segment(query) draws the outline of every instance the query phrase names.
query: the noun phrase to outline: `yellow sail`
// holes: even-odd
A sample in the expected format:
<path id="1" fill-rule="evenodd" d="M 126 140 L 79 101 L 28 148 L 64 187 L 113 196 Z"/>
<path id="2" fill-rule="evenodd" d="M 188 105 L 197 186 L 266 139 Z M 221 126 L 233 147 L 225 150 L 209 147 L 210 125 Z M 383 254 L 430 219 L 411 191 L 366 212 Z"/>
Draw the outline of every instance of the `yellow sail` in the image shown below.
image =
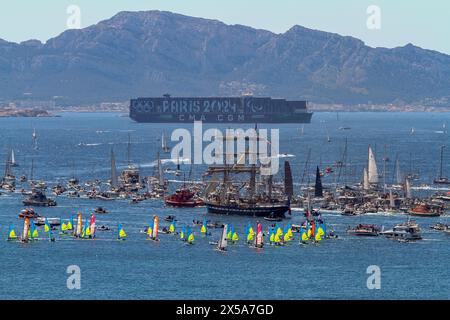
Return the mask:
<path id="1" fill-rule="evenodd" d="M 38 231 L 39 230 L 35 229 L 32 234 L 32 238 L 38 238 L 39 236 Z"/>
<path id="2" fill-rule="evenodd" d="M 303 242 L 305 242 L 309 240 L 309 237 L 307 233 L 305 232 L 303 232 L 302 234 L 302 238 L 301 236 Z"/>
<path id="3" fill-rule="evenodd" d="M 201 232 L 202 234 L 206 234 L 207 230 L 205 225 L 202 225 L 201 228 Z"/>
<path id="4" fill-rule="evenodd" d="M 232 234 L 231 229 L 229 232 L 228 230 L 227 236 L 227 240 L 231 240 L 232 236 Z"/>
<path id="5" fill-rule="evenodd" d="M 183 239 L 185 238 L 184 233 L 182 230 L 180 233 L 180 239 L 184 240 Z"/>
<path id="6" fill-rule="evenodd" d="M 171 224 L 170 224 L 169 228 L 169 232 L 172 233 L 176 232 L 175 231 L 175 228 L 173 223 Z"/>
<path id="7" fill-rule="evenodd" d="M 310 238 L 312 233 L 312 231 L 310 227 L 307 232 L 308 238 Z"/>
<path id="8" fill-rule="evenodd" d="M 65 230 L 72 230 L 73 228 L 72 223 L 69 221 L 67 224 L 67 229 Z"/>
<path id="9" fill-rule="evenodd" d="M 188 243 L 192 244 L 194 242 L 195 238 L 193 233 L 191 233 L 188 238 Z"/>
<path id="10" fill-rule="evenodd" d="M 280 237 L 278 233 L 275 234 L 274 242 L 276 243 L 280 243 L 281 241 Z"/>
<path id="11" fill-rule="evenodd" d="M 50 231 L 50 229 L 47 223 L 46 225 L 45 223 L 44 228 L 44 232 L 46 233 Z"/>
<path id="12" fill-rule="evenodd" d="M 125 233 L 124 229 L 121 229 L 119 233 L 119 238 L 121 238 L 121 239 L 126 237 L 126 233 Z"/>
<path id="13" fill-rule="evenodd" d="M 251 233 L 250 232 L 247 236 L 247 242 L 252 242 L 254 239 L 254 235 Z"/>
<path id="14" fill-rule="evenodd" d="M 235 242 L 236 242 L 240 239 L 239 238 L 236 232 L 234 232 L 232 237 L 232 241 Z"/>
<path id="15" fill-rule="evenodd" d="M 149 226 L 147 229 L 147 235 L 148 237 L 152 237 L 153 230 L 152 226 Z"/>
<path id="16" fill-rule="evenodd" d="M 321 242 L 322 238 L 319 232 L 317 232 L 315 236 L 315 241 L 319 242 L 320 240 Z"/>
<path id="17" fill-rule="evenodd" d="M 88 237 L 92 234 L 91 233 L 90 227 L 87 227 L 85 231 L 85 236 Z"/>
<path id="18" fill-rule="evenodd" d="M 325 234 L 325 233 L 322 227 L 319 227 L 317 231 L 317 233 L 321 236 L 319 237 L 323 237 Z"/>
<path id="19" fill-rule="evenodd" d="M 275 240 L 275 235 L 276 234 L 272 233 L 271 232 L 270 239 L 269 239 L 271 243 L 272 241 L 272 244 Z"/>
<path id="20" fill-rule="evenodd" d="M 276 234 L 280 237 L 283 235 L 283 232 L 280 226 L 277 230 Z"/>
<path id="21" fill-rule="evenodd" d="M 255 234 L 253 229 L 254 228 L 250 227 L 248 232 L 250 233 L 248 234 L 254 235 Z"/>
<path id="22" fill-rule="evenodd" d="M 16 239 L 17 237 L 16 233 L 15 233 L 14 229 L 12 229 L 9 234 L 8 238 L 11 239 Z"/>
<path id="23" fill-rule="evenodd" d="M 61 224 L 61 229 L 62 231 L 66 231 L 69 230 L 67 225 L 64 223 Z M 70 225 L 70 222 L 69 223 Z"/>

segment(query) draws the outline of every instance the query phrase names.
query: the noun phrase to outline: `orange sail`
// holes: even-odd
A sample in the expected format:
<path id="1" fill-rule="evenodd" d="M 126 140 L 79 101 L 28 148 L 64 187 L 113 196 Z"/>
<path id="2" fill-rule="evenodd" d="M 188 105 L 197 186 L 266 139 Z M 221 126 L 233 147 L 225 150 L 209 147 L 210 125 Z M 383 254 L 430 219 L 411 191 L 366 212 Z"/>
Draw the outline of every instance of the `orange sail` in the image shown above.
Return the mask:
<path id="1" fill-rule="evenodd" d="M 154 217 L 153 230 L 152 235 L 153 239 L 157 239 L 158 235 L 159 221 L 159 219 L 157 215 L 155 216 Z"/>
<path id="2" fill-rule="evenodd" d="M 29 218 L 25 218 L 23 230 L 22 237 L 22 241 L 28 241 L 28 236 L 30 227 L 30 223 Z"/>

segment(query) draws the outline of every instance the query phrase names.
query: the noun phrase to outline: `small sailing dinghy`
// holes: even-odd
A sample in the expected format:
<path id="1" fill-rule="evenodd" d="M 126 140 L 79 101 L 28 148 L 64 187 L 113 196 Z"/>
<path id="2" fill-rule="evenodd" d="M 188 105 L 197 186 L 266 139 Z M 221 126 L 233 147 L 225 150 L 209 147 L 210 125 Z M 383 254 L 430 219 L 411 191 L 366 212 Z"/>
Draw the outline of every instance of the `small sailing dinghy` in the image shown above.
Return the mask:
<path id="1" fill-rule="evenodd" d="M 158 237 L 158 231 L 159 223 L 159 219 L 157 215 L 155 215 L 153 219 L 153 222 L 151 226 L 149 227 L 147 235 L 148 235 L 148 240 L 151 240 L 157 242 L 161 240 Z"/>
<path id="2" fill-rule="evenodd" d="M 263 248 L 263 238 L 262 227 L 260 223 L 258 221 L 257 226 L 256 236 L 254 240 L 253 247 L 259 249 Z"/>
<path id="3" fill-rule="evenodd" d="M 126 236 L 127 236 L 125 231 L 120 223 L 118 225 L 118 240 L 126 240 Z"/>
<path id="4" fill-rule="evenodd" d="M 21 242 L 26 243 L 30 242 L 29 241 L 30 231 L 30 221 L 28 217 L 24 219 L 24 224 L 22 233 L 21 238 Z"/>
<path id="5" fill-rule="evenodd" d="M 206 236 L 211 234 L 208 234 L 208 228 L 206 219 L 204 219 L 202 224 L 201 229 L 200 231 L 202 236 Z"/>
<path id="6" fill-rule="evenodd" d="M 82 236 L 83 232 L 82 225 L 82 214 L 80 213 L 78 213 L 77 218 L 77 224 L 75 229 L 74 230 L 74 236 L 78 238 Z"/>
<path id="7" fill-rule="evenodd" d="M 221 252 L 226 252 L 227 250 L 228 241 L 227 239 L 228 227 L 226 224 L 225 227 L 224 226 L 223 231 L 220 239 L 215 250 Z"/>
<path id="8" fill-rule="evenodd" d="M 189 245 L 193 245 L 195 240 L 195 237 L 193 232 L 189 226 L 188 229 L 188 235 L 187 242 Z"/>
<path id="9" fill-rule="evenodd" d="M 55 237 L 54 239 L 52 231 L 51 226 L 47 219 L 45 220 L 44 229 L 44 233 L 48 235 L 48 237 L 49 241 L 53 242 L 55 241 Z"/>
<path id="10" fill-rule="evenodd" d="M 247 229 L 247 243 L 251 244 L 252 242 L 253 244 L 254 239 L 254 235 L 255 235 L 254 231 L 252 227 L 249 222 Z"/>
<path id="11" fill-rule="evenodd" d="M 9 226 L 8 237 L 7 241 L 15 241 L 17 240 L 17 236 L 15 232 L 13 224 L 12 224 Z"/>

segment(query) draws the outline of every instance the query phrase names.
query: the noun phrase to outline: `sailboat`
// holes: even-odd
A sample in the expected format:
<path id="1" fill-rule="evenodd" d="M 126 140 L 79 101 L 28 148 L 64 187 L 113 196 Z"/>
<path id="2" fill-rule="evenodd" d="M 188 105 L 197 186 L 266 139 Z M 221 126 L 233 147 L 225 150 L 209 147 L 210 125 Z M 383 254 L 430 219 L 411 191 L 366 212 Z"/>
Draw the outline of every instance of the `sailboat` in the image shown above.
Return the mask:
<path id="1" fill-rule="evenodd" d="M 368 181 L 370 185 L 377 185 L 379 182 L 379 178 L 377 166 L 375 156 L 372 149 L 370 145 L 369 144 L 368 153 Z"/>
<path id="2" fill-rule="evenodd" d="M 404 184 L 405 180 L 401 171 L 399 159 L 397 157 L 395 170 L 396 180 L 396 184 L 395 184 L 391 186 L 395 189 L 400 189 L 404 188 Z"/>
<path id="3" fill-rule="evenodd" d="M 206 236 L 207 234 L 207 223 L 205 219 L 204 219 L 202 224 L 201 229 L 200 231 L 202 235 Z"/>
<path id="4" fill-rule="evenodd" d="M 221 237 L 215 250 L 222 252 L 224 252 L 227 250 L 228 242 L 227 237 L 228 229 L 228 225 L 225 225 L 223 229 Z"/>
<path id="5" fill-rule="evenodd" d="M 260 223 L 258 221 L 256 230 L 256 236 L 254 240 L 254 245 L 253 243 L 254 248 L 263 248 L 263 238 L 262 227 Z"/>
<path id="6" fill-rule="evenodd" d="M 6 240 L 10 241 L 14 241 L 17 240 L 17 236 L 15 232 L 13 224 L 12 223 L 9 227 L 8 235 L 8 239 Z"/>
<path id="7" fill-rule="evenodd" d="M 33 148 L 36 150 L 38 150 L 38 147 L 37 140 L 38 139 L 35 127 L 33 130 L 32 137 Z"/>
<path id="8" fill-rule="evenodd" d="M 439 177 L 434 180 L 434 183 L 437 184 L 450 184 L 450 182 L 449 178 L 444 176 L 443 171 L 443 164 L 444 150 L 446 147 L 444 144 L 442 147 L 441 145 L 440 156 L 440 162 Z"/>
<path id="9" fill-rule="evenodd" d="M 318 165 L 316 171 L 315 190 L 315 197 L 318 198 L 323 198 L 323 188 L 321 180 L 320 170 Z"/>
<path id="10" fill-rule="evenodd" d="M 127 237 L 126 233 L 123 228 L 121 224 L 119 222 L 118 227 L 118 240 L 126 240 L 126 235 Z"/>
<path id="11" fill-rule="evenodd" d="M 309 237 L 307 230 L 304 228 L 302 228 L 301 231 L 300 240 L 300 244 L 308 244 L 310 238 Z"/>
<path id="12" fill-rule="evenodd" d="M 81 237 L 83 232 L 82 227 L 82 214 L 80 213 L 78 213 L 77 218 L 77 224 L 75 229 L 73 230 L 75 231 L 74 234 L 75 237 Z"/>
<path id="13" fill-rule="evenodd" d="M 30 228 L 31 230 L 29 232 L 29 236 L 30 240 L 38 240 L 39 236 L 39 233 L 37 228 L 36 227 L 36 226 L 32 220 L 30 223 L 31 224 L 31 228 Z"/>
<path id="14" fill-rule="evenodd" d="M 17 162 L 16 162 L 14 150 L 12 149 L 11 148 L 10 164 L 11 167 L 17 167 L 19 166 Z"/>
<path id="15" fill-rule="evenodd" d="M 170 147 L 168 147 L 164 132 L 162 134 L 161 140 L 162 148 L 163 152 L 168 153 L 170 152 Z"/>
<path id="16" fill-rule="evenodd" d="M 195 238 L 194 234 L 189 226 L 188 228 L 187 235 L 188 233 L 187 242 L 188 244 L 193 245 L 195 240 Z"/>
<path id="17" fill-rule="evenodd" d="M 254 239 L 254 231 L 250 224 L 249 224 L 247 228 L 247 243 L 253 243 Z"/>
<path id="18" fill-rule="evenodd" d="M 116 163 L 115 156 L 113 148 L 111 148 L 111 155 L 110 153 L 111 161 L 111 175 L 110 180 L 111 178 L 110 186 L 111 184 L 111 189 L 116 189 L 118 186 L 117 171 L 116 167 Z"/>
<path id="19" fill-rule="evenodd" d="M 159 219 L 159 218 L 156 214 L 153 219 L 153 222 L 151 226 L 149 226 L 148 237 L 148 239 L 157 242 L 161 240 L 158 237 Z"/>
<path id="20" fill-rule="evenodd" d="M 30 222 L 29 218 L 25 218 L 24 223 L 23 229 L 21 237 L 21 242 L 27 243 L 29 242 L 30 230 Z"/>
<path id="21" fill-rule="evenodd" d="M 53 236 L 52 230 L 50 225 L 47 219 L 48 218 L 45 218 L 44 231 L 48 236 L 49 241 L 54 242 L 55 240 L 55 238 Z"/>
<path id="22" fill-rule="evenodd" d="M 175 234 L 176 226 L 176 220 L 175 220 L 173 221 L 172 221 L 169 227 L 169 232 L 167 233 L 171 234 Z"/>

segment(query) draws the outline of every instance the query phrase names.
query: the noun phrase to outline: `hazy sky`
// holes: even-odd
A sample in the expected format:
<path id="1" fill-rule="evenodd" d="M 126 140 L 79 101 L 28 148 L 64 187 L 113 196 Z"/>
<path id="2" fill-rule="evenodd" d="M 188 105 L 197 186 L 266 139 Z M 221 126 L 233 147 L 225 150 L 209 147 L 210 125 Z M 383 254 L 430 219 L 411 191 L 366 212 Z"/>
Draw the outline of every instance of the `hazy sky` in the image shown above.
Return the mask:
<path id="1" fill-rule="evenodd" d="M 429 49 L 436 50 L 450 54 L 450 0 L 342 0 L 217 0 L 69 0 L 2 0 L 0 7 L 0 38 L 10 41 L 18 42 L 30 39 L 45 41 L 59 34 L 66 29 L 66 22 L 68 18 L 67 7 L 72 4 L 80 6 L 81 12 L 81 25 L 85 27 L 111 17 L 119 11 L 156 10 L 164 10 L 194 16 L 220 20 L 228 24 L 242 24 L 282 33 L 296 24 L 315 29 L 353 36 L 361 39 L 371 46 L 397 47 L 410 43 Z M 366 23 L 368 15 L 366 11 L 369 5 L 377 5 L 381 10 L 381 30 L 369 30 Z"/>

